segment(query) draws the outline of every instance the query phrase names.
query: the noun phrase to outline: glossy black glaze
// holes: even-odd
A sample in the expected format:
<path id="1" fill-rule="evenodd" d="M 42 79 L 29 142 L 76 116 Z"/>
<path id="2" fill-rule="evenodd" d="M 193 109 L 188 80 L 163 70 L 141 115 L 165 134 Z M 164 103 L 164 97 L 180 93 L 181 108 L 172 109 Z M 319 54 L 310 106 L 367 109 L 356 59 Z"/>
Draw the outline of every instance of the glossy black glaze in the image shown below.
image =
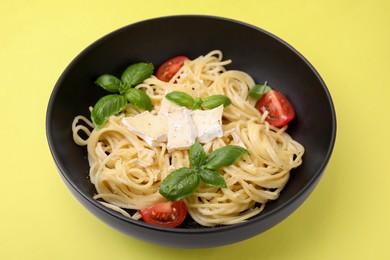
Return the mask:
<path id="1" fill-rule="evenodd" d="M 157 244 L 176 247 L 188 247 L 192 248 L 220 246 L 240 241 L 256 235 L 272 227 L 284 219 L 302 204 L 318 183 L 330 158 L 336 138 L 336 117 L 331 97 L 321 77 L 304 57 L 282 40 L 263 30 L 241 22 L 218 17 L 189 15 L 165 17 L 148 20 L 130 25 L 113 32 L 93 43 L 75 58 L 62 74 L 53 90 L 47 109 L 46 129 L 49 146 L 60 174 L 70 191 L 90 212 L 112 227 L 128 235 Z M 290 180 L 278 200 L 268 203 L 263 213 L 239 225 L 205 228 L 194 225 L 188 221 L 181 228 L 171 229 L 152 226 L 139 221 L 134 221 L 108 209 L 91 198 L 96 191 L 88 178 L 88 165 L 85 147 L 79 147 L 72 140 L 71 125 L 73 118 L 80 113 L 89 116 L 88 107 L 94 104 L 105 92 L 94 85 L 95 78 L 104 73 L 119 75 L 129 64 L 142 61 L 151 61 L 156 67 L 166 60 L 177 55 L 185 55 L 193 59 L 215 49 L 220 49 L 226 59 L 232 59 L 233 63 L 227 68 L 242 70 L 248 73 L 259 83 L 267 82 L 287 96 L 295 107 L 297 116 L 289 126 L 288 132 L 305 146 L 304 164 L 294 171 Z"/>

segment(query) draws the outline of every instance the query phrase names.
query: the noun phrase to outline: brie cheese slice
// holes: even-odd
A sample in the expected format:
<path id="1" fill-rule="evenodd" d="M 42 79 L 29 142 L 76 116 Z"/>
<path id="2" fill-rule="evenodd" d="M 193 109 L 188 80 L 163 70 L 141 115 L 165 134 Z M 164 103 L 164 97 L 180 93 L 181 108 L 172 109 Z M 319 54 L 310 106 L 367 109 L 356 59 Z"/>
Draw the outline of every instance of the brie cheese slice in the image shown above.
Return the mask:
<path id="1" fill-rule="evenodd" d="M 188 149 L 191 145 L 195 143 L 196 135 L 196 128 L 192 119 L 191 115 L 191 111 L 184 107 L 181 107 L 176 110 L 168 113 L 168 139 L 167 148 L 169 153 L 175 150 L 183 150 Z"/>
<path id="2" fill-rule="evenodd" d="M 150 111 L 146 111 L 142 113 L 132 117 L 126 117 L 122 119 L 122 123 L 128 128 L 128 130 L 141 138 L 151 146 L 155 146 L 159 143 L 167 141 L 168 125 L 167 120 L 163 117 L 154 115 L 149 112 Z"/>
<path id="3" fill-rule="evenodd" d="M 168 118 L 168 114 L 172 112 L 176 111 L 182 107 L 172 102 L 164 97 L 161 102 L 160 109 L 158 113 L 159 116 L 163 116 L 167 118 Z"/>
<path id="4" fill-rule="evenodd" d="M 197 138 L 200 143 L 205 143 L 209 142 L 218 137 L 223 137 L 222 125 L 222 121 L 223 105 L 220 106 L 209 110 L 196 110 L 192 111 L 192 118 L 196 126 L 197 132 Z"/>

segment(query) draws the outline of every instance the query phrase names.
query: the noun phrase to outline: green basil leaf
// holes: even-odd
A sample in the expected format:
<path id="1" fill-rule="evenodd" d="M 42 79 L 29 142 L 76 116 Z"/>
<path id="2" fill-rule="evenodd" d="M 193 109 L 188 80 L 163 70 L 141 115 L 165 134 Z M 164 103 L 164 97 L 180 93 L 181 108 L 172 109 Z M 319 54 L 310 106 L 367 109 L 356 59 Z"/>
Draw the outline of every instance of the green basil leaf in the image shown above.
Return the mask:
<path id="1" fill-rule="evenodd" d="M 124 95 L 129 102 L 135 106 L 142 109 L 150 111 L 151 109 L 152 111 L 152 105 L 150 97 L 143 91 L 138 89 L 133 88 L 129 88 L 124 94 Z"/>
<path id="2" fill-rule="evenodd" d="M 249 94 L 249 96 L 257 100 L 261 98 L 263 95 L 264 94 L 270 90 L 272 89 L 266 83 L 263 85 L 256 85 L 251 88 Z"/>
<path id="3" fill-rule="evenodd" d="M 176 201 L 191 195 L 196 191 L 200 183 L 200 179 L 195 170 L 183 167 L 169 174 L 162 182 L 160 186 L 160 191 L 159 189 L 160 194 L 166 198 L 171 201 Z"/>
<path id="4" fill-rule="evenodd" d="M 190 95 L 184 92 L 176 91 L 174 91 L 167 94 L 166 94 L 165 98 L 178 105 L 187 107 L 188 108 L 192 108 L 194 104 L 194 98 Z"/>
<path id="5" fill-rule="evenodd" d="M 231 101 L 227 96 L 223 95 L 211 95 L 213 96 L 209 96 L 203 100 L 201 106 L 208 109 L 212 109 L 221 106 L 219 105 L 224 105 L 224 107 L 225 107 L 231 104 Z"/>
<path id="6" fill-rule="evenodd" d="M 112 75 L 107 74 L 103 74 L 95 81 L 95 85 L 96 84 L 109 92 L 114 93 L 118 93 L 121 85 L 121 80 L 116 77 Z"/>
<path id="7" fill-rule="evenodd" d="M 192 167 L 199 167 L 203 165 L 206 159 L 206 154 L 204 150 L 202 145 L 198 142 L 196 142 L 190 147 L 189 152 L 189 157 L 190 163 Z"/>
<path id="8" fill-rule="evenodd" d="M 123 83 L 123 81 L 119 87 L 119 93 L 123 95 L 127 92 L 126 91 L 132 88 L 131 84 L 127 83 Z"/>
<path id="9" fill-rule="evenodd" d="M 127 67 L 123 73 L 122 72 L 121 78 L 122 82 L 126 84 L 131 86 L 135 86 L 141 83 L 152 75 L 154 68 L 153 64 L 151 63 L 140 62 L 140 63 L 133 64 Z"/>
<path id="10" fill-rule="evenodd" d="M 222 167 L 231 165 L 237 161 L 244 155 L 248 153 L 249 152 L 245 149 L 239 146 L 235 145 L 228 145 L 215 150 L 208 155 L 206 160 L 205 163 L 205 168 L 212 170 L 216 170 Z"/>
<path id="11" fill-rule="evenodd" d="M 199 171 L 199 175 L 202 181 L 209 186 L 211 186 L 225 188 L 227 187 L 226 183 L 224 179 L 221 175 L 221 174 L 216 171 L 207 169 L 203 169 Z"/>
<path id="12" fill-rule="evenodd" d="M 192 109 L 195 110 L 200 108 L 203 101 L 200 97 L 198 97 L 194 99 L 194 103 Z"/>
<path id="13" fill-rule="evenodd" d="M 105 96 L 98 100 L 93 109 L 91 113 L 91 118 L 93 122 L 97 129 L 98 129 L 107 121 L 110 116 L 115 115 L 124 110 L 126 107 L 128 103 L 125 97 L 122 96 L 117 94 L 111 94 Z"/>

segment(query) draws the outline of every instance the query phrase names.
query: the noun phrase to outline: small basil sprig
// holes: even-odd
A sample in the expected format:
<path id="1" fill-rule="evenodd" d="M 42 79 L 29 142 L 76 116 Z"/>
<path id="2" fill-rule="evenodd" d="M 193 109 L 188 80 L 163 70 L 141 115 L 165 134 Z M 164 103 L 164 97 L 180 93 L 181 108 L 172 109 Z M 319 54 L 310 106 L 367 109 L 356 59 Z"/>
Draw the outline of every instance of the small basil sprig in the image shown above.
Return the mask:
<path id="1" fill-rule="evenodd" d="M 109 118 L 109 117 L 122 111 L 125 109 L 128 103 L 125 97 L 121 95 L 115 94 L 111 94 L 105 96 L 98 100 L 98 101 L 95 105 L 91 113 L 91 118 L 96 127 L 98 128 L 106 122 Z"/>
<path id="2" fill-rule="evenodd" d="M 130 88 L 142 83 L 145 79 L 150 77 L 153 73 L 154 67 L 152 63 L 148 63 L 140 62 L 142 63 L 138 63 L 128 66 L 122 74 L 121 76 L 122 84 L 120 88 L 119 89 L 121 94 L 123 94 Z"/>
<path id="3" fill-rule="evenodd" d="M 168 93 L 165 97 L 172 102 L 178 105 L 193 109 L 198 109 L 201 107 L 209 109 L 212 109 L 222 105 L 225 107 L 231 104 L 231 101 L 227 96 L 219 94 L 215 95 L 209 96 L 203 100 L 199 97 L 194 99 L 192 96 L 184 92 L 176 91 L 175 91 Z"/>
<path id="4" fill-rule="evenodd" d="M 234 145 L 228 145 L 215 150 L 208 155 L 205 162 L 205 168 L 209 169 L 210 170 L 216 170 L 222 167 L 228 166 L 234 163 L 244 155 L 247 153 L 247 150 L 240 146 Z"/>
<path id="5" fill-rule="evenodd" d="M 168 92 L 170 93 L 166 94 L 165 98 L 178 105 L 187 107 L 188 108 L 192 108 L 194 104 L 194 98 L 190 95 L 184 92 L 174 91 L 172 92 Z"/>
<path id="6" fill-rule="evenodd" d="M 116 77 L 112 75 L 106 74 L 102 74 L 94 83 L 98 85 L 109 92 L 114 93 L 118 93 L 119 91 L 119 89 L 122 83 L 121 80 Z"/>
<path id="7" fill-rule="evenodd" d="M 249 94 L 248 95 L 256 100 L 260 99 L 263 95 L 264 94 L 270 90 L 271 90 L 271 87 L 268 86 L 266 81 L 263 85 L 259 85 L 257 84 L 253 86 L 250 90 Z"/>
<path id="8" fill-rule="evenodd" d="M 152 105 L 151 100 L 147 94 L 143 91 L 138 89 L 132 88 L 130 88 L 123 94 L 129 102 L 135 106 L 145 110 L 151 111 L 152 109 Z"/>
<path id="9" fill-rule="evenodd" d="M 125 109 L 128 103 L 130 103 L 139 108 L 150 111 L 152 108 L 151 98 L 143 91 L 133 88 L 135 86 L 141 83 L 152 75 L 154 68 L 152 63 L 141 62 L 128 66 L 122 74 L 121 79 L 109 74 L 102 74 L 94 83 L 111 93 L 116 93 L 105 96 L 98 100 L 91 113 L 91 118 L 96 128 L 100 128 L 108 119 L 111 116 L 117 114 Z"/>
<path id="10" fill-rule="evenodd" d="M 170 173 L 161 183 L 159 193 L 171 201 L 176 201 L 192 195 L 198 188 L 201 180 L 205 185 L 226 188 L 226 183 L 223 177 L 219 174 L 217 170 L 223 167 L 228 166 L 236 162 L 244 155 L 248 153 L 247 150 L 239 146 L 231 145 L 225 146 L 213 151 L 207 156 L 202 146 L 198 141 L 189 148 L 189 157 L 191 168 L 183 167 Z"/>
<path id="11" fill-rule="evenodd" d="M 223 95 L 214 95 L 206 97 L 201 104 L 201 107 L 205 108 L 210 109 L 217 107 L 221 105 L 225 105 L 223 106 L 225 107 L 231 104 L 231 100 L 227 97 Z"/>

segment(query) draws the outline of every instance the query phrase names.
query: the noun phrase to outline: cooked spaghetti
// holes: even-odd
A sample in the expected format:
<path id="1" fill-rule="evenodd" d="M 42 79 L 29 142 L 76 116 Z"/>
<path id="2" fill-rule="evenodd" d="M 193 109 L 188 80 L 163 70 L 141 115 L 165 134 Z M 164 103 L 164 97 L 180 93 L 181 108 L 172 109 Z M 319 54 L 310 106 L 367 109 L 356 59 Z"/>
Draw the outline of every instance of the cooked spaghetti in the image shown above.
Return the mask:
<path id="1" fill-rule="evenodd" d="M 277 199 L 290 177 L 290 171 L 302 164 L 303 146 L 291 138 L 286 132 L 287 126 L 280 128 L 273 127 L 264 120 L 268 113 L 261 114 L 255 106 L 256 101 L 248 96 L 249 89 L 255 85 L 254 80 L 245 72 L 234 70 L 226 70 L 225 66 L 229 64 L 231 60 L 223 60 L 222 52 L 216 50 L 192 60 L 188 60 L 169 82 L 162 82 L 153 75 L 135 88 L 145 91 L 150 96 L 154 109 L 150 112 L 156 115 L 160 109 L 162 101 L 167 91 L 183 91 L 194 97 L 204 98 L 216 94 L 222 94 L 230 98 L 232 104 L 224 108 L 222 116 L 223 136 L 202 145 L 207 154 L 214 150 L 227 145 L 239 145 L 248 149 L 248 154 L 232 165 L 221 168 L 220 172 L 226 181 L 227 188 L 212 187 L 201 184 L 194 194 L 184 199 L 191 217 L 201 225 L 208 226 L 236 224 L 260 213 L 268 201 Z M 136 115 L 143 112 L 129 103 L 124 112 L 110 118 L 98 131 L 89 120 L 83 116 L 76 116 L 72 126 L 74 142 L 79 145 L 87 146 L 90 169 L 89 176 L 96 189 L 97 193 L 94 198 L 110 208 L 135 219 L 140 219 L 140 214 L 129 214 L 126 209 L 139 210 L 166 200 L 159 192 L 160 183 L 172 171 L 181 167 L 189 167 L 188 150 L 175 150 L 169 154 L 166 141 L 152 146 L 130 131 L 122 122 L 122 118 Z"/>

